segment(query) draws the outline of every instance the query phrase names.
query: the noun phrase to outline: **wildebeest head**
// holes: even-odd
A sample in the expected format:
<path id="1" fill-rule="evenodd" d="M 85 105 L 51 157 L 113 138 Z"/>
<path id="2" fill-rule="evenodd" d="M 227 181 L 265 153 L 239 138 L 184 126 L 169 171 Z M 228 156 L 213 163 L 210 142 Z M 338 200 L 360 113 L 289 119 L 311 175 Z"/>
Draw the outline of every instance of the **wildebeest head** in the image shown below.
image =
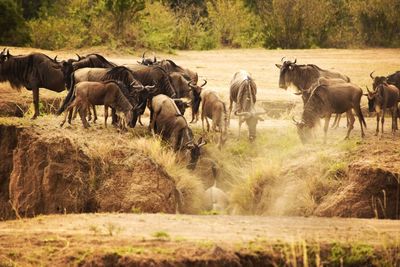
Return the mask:
<path id="1" fill-rule="evenodd" d="M 296 58 L 294 62 L 288 61 L 284 61 L 282 65 L 280 64 L 276 64 L 276 68 L 277 66 L 280 70 L 279 83 L 279 87 L 285 89 L 287 89 L 290 85 L 292 82 L 293 78 L 292 78 L 296 71 L 297 66 L 296 64 L 297 60 Z M 281 61 L 283 61 L 284 58 L 283 57 Z"/>
<path id="2" fill-rule="evenodd" d="M 312 134 L 311 127 L 308 126 L 304 121 L 298 122 L 293 117 L 293 118 L 292 118 L 297 128 L 297 132 L 302 143 L 304 144 L 309 143 L 312 137 Z"/>
<path id="3" fill-rule="evenodd" d="M 9 52 L 9 49 L 4 48 L 2 52 L 0 54 L 0 63 L 2 63 L 8 60 L 11 56 Z"/>
<path id="4" fill-rule="evenodd" d="M 200 105 L 200 100 L 201 102 L 200 96 L 202 89 L 207 83 L 207 80 L 204 79 L 204 83 L 200 86 L 196 84 L 192 81 L 188 82 L 188 86 L 191 88 L 193 97 L 192 100 L 192 102 L 193 112 L 196 113 L 198 112 Z"/>
<path id="5" fill-rule="evenodd" d="M 375 111 L 379 112 L 381 109 L 381 104 L 383 101 L 383 95 L 379 92 L 382 92 L 382 90 L 379 90 L 379 87 L 384 85 L 380 84 L 382 85 L 378 85 L 378 87 L 374 90 L 372 91 L 371 92 L 367 86 L 367 94 L 363 94 L 367 96 L 368 100 L 368 106 L 369 112 L 375 112 Z"/>
<path id="6" fill-rule="evenodd" d="M 374 73 L 374 71 L 370 73 L 370 76 L 373 81 L 373 90 L 375 91 L 378 86 L 382 84 L 387 82 L 387 77 L 381 76 L 375 76 L 375 78 L 372 74 Z"/>
<path id="7" fill-rule="evenodd" d="M 146 52 L 144 52 L 142 56 L 142 61 L 140 62 L 139 60 L 138 63 L 146 66 L 148 66 L 153 65 L 157 63 L 157 59 L 155 55 L 153 53 L 153 59 L 149 58 L 145 58 L 145 56 Z"/>
<path id="8" fill-rule="evenodd" d="M 149 86 L 142 86 L 144 85 L 137 83 L 139 82 L 132 82 L 130 86 L 130 93 L 129 97 L 130 101 L 131 103 L 131 101 L 136 103 L 133 108 L 133 112 L 131 120 L 129 120 L 129 126 L 133 128 L 136 124 L 138 116 L 139 116 L 144 113 L 146 106 L 147 101 L 157 90 L 155 85 Z"/>
<path id="9" fill-rule="evenodd" d="M 177 98 L 178 99 L 173 99 L 178 109 L 183 116 L 185 114 L 185 110 L 189 107 L 190 107 L 190 106 L 189 102 L 187 102 L 181 99 Z"/>
<path id="10" fill-rule="evenodd" d="M 201 152 L 201 147 L 207 144 L 206 140 L 203 139 L 203 137 L 200 137 L 197 143 L 190 141 L 184 147 L 190 151 L 190 160 L 188 165 L 187 166 L 188 169 L 194 170 L 196 166 L 200 156 Z"/>
<path id="11" fill-rule="evenodd" d="M 252 142 L 256 139 L 256 127 L 258 123 L 258 121 L 262 121 L 265 120 L 260 116 L 262 115 L 266 113 L 267 112 L 235 112 L 235 116 L 239 116 L 239 120 L 244 120 L 246 123 L 248 127 L 249 133 L 249 141 Z"/>

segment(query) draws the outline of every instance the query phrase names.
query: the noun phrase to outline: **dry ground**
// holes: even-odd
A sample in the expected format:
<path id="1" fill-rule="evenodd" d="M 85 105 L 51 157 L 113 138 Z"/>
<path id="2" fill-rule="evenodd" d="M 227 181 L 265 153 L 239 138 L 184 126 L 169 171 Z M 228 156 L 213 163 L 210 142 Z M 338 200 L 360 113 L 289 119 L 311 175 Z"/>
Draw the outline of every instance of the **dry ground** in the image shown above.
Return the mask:
<path id="1" fill-rule="evenodd" d="M 291 251 L 291 246 L 297 246 L 290 254 L 296 258 L 304 252 L 299 242 L 320 242 L 321 246 L 334 243 L 366 244 L 373 247 L 386 248 L 390 246 L 399 247 L 400 225 L 399 221 L 352 219 L 324 218 L 237 216 L 208 216 L 129 214 L 84 214 L 86 215 L 50 216 L 41 216 L 28 220 L 0 222 L 0 265 L 59 265 L 83 263 L 98 254 L 116 253 L 121 256 L 129 255 L 136 259 L 165 259 L 181 261 L 192 258 L 214 259 L 232 252 L 249 251 L 248 245 L 255 241 L 258 250 L 269 251 L 266 244 L 283 242 L 288 245 L 287 250 Z M 247 50 L 179 51 L 173 55 L 160 54 L 159 58 L 169 58 L 174 60 L 180 65 L 197 70 L 201 78 L 208 78 L 207 88 L 216 89 L 227 100 L 230 79 L 237 70 L 245 69 L 252 73 L 259 87 L 259 100 L 294 102 L 300 104 L 300 99 L 289 92 L 278 88 L 279 71 L 275 66 L 284 55 L 290 59 L 297 58 L 299 64 L 313 63 L 323 68 L 332 69 L 342 72 L 349 76 L 353 82 L 363 87 L 372 84 L 368 74 L 375 69 L 377 74 L 387 75 L 397 70 L 400 54 L 398 49 L 343 50 L 331 49 L 305 50 L 274 50 L 253 49 Z M 373 135 L 374 127 L 374 119 L 368 119 L 367 139 L 358 148 L 352 158 L 365 160 L 367 164 L 381 166 L 395 173 L 400 173 L 397 161 L 399 135 L 394 138 L 388 133 L 379 141 Z M 291 202 L 300 201 L 296 189 L 299 185 L 283 178 L 270 214 L 276 215 L 283 214 Z M 292 114 L 299 117 L 301 113 L 301 104 L 291 113 L 284 114 L 278 119 L 268 118 L 259 128 L 276 128 L 293 132 L 293 126 L 290 120 Z M 10 91 L 8 84 L 0 84 L 0 101 L 22 99 L 29 105 L 32 94 L 23 89 L 21 93 Z M 140 54 L 132 55 L 109 54 L 102 48 L 93 48 L 79 53 L 99 52 L 103 54 L 111 61 L 121 64 L 137 62 Z M 344 136 L 345 128 L 330 130 L 328 144 L 333 152 L 339 146 L 346 146 L 341 140 Z M 54 128 L 61 119 L 50 117 L 42 121 L 33 122 L 35 126 L 43 129 L 47 127 Z M 303 161 L 311 160 L 312 154 L 324 149 L 319 138 L 319 145 L 300 151 L 307 153 Z M 75 51 L 44 51 L 51 56 L 59 55 L 59 59 L 73 57 Z M 52 98 L 66 95 L 41 90 L 41 96 Z M 36 49 L 11 48 L 11 54 L 23 54 Z M 98 123 L 85 138 L 89 138 L 104 128 Z M 354 140 L 359 140 L 359 126 L 357 121 L 352 135 Z M 73 134 L 74 129 L 81 126 L 78 120 L 73 127 L 67 127 L 69 134 Z M 215 252 L 216 245 L 223 248 L 224 253 Z M 302 158 L 297 154 L 296 164 L 300 166 Z M 285 255 L 285 261 L 290 264 L 290 256 Z M 388 121 L 386 130 L 391 126 Z M 57 129 L 58 134 L 63 130 Z"/>

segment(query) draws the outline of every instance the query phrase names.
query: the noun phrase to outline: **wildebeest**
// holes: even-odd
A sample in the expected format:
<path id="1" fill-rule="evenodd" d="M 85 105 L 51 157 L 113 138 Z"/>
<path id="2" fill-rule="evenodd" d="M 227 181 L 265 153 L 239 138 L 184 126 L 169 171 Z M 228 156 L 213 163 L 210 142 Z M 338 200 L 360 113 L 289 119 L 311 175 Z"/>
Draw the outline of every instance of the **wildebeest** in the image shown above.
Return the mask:
<path id="1" fill-rule="evenodd" d="M 200 95 L 203 87 L 208 83 L 204 79 L 204 83 L 200 86 L 191 81 L 189 81 L 179 72 L 173 72 L 169 74 L 172 84 L 176 91 L 176 94 L 178 98 L 186 97 L 191 99 L 192 115 L 192 119 L 190 123 L 197 122 L 198 118 L 198 114 L 201 100 Z"/>
<path id="2" fill-rule="evenodd" d="M 169 141 L 175 152 L 178 151 L 190 150 L 190 161 L 187 167 L 190 169 L 194 169 L 200 156 L 200 148 L 207 143 L 200 137 L 197 143 L 195 140 L 192 131 L 189 127 L 185 118 L 180 112 L 172 99 L 165 95 L 160 94 L 152 98 L 151 103 L 151 121 L 150 128 L 156 133 L 162 136 L 163 140 Z"/>
<path id="3" fill-rule="evenodd" d="M 397 129 L 397 123 L 399 95 L 399 89 L 395 86 L 384 82 L 378 85 L 377 85 L 374 91 L 370 92 L 367 86 L 368 93 L 364 95 L 368 96 L 368 104 L 370 112 L 376 112 L 377 120 L 376 135 L 380 134 L 379 133 L 379 121 L 381 116 L 381 134 L 385 133 L 384 132 L 384 119 L 386 108 L 390 110 L 392 114 L 392 133 L 394 134 Z"/>
<path id="4" fill-rule="evenodd" d="M 400 71 L 398 71 L 386 77 L 382 76 L 375 76 L 374 78 L 373 73 L 376 71 L 374 71 L 370 73 L 370 76 L 373 81 L 373 90 L 374 90 L 381 84 L 386 83 L 394 85 L 398 88 L 400 88 Z"/>
<path id="5" fill-rule="evenodd" d="M 133 72 L 133 77 L 145 86 L 150 85 L 150 86 L 155 84 L 158 90 L 159 94 L 164 94 L 172 98 L 176 97 L 175 89 L 171 83 L 170 79 L 166 71 L 162 68 L 158 66 L 131 65 L 124 65 Z"/>
<path id="6" fill-rule="evenodd" d="M 22 87 L 26 87 L 26 89 L 31 90 L 33 94 L 34 112 L 32 119 L 36 119 L 39 114 L 39 88 L 44 88 L 52 91 L 59 92 L 65 90 L 65 81 L 62 66 L 46 55 L 39 53 L 32 53 L 28 55 L 24 55 L 14 56 L 10 54 L 8 49 L 4 49 L 0 54 L 0 82 L 8 81 L 12 87 L 18 90 Z"/>
<path id="7" fill-rule="evenodd" d="M 138 103 L 139 100 L 137 98 L 131 97 L 129 93 L 133 90 L 142 88 L 142 84 L 134 78 L 133 72 L 127 68 L 123 66 L 119 66 L 111 68 L 82 68 L 74 71 L 71 77 L 73 87 L 77 83 L 84 81 L 102 81 L 113 80 L 122 82 L 128 90 L 123 91 L 125 95 L 133 106 L 140 105 L 141 108 L 135 109 L 135 112 L 131 122 L 128 124 L 133 128 L 136 123 L 137 119 L 144 111 L 146 103 Z M 73 91 L 68 94 L 58 112 L 64 111 L 67 105 L 73 101 L 74 97 Z M 116 123 L 116 118 L 115 111 L 112 112 L 113 118 L 113 123 Z M 153 83 L 146 86 L 154 86 L 154 83 Z M 146 99 L 142 101 L 147 101 L 147 97 Z M 154 91 L 156 90 L 152 89 Z"/>
<path id="8" fill-rule="evenodd" d="M 346 137 L 345 139 L 348 139 L 351 131 L 354 127 L 353 127 L 355 119 L 351 109 L 353 109 L 358 117 L 361 128 L 361 137 L 364 137 L 364 133 L 363 126 L 367 127 L 360 107 L 360 103 L 362 95 L 362 89 L 355 85 L 350 83 L 336 83 L 329 85 L 318 85 L 312 92 L 309 99 L 305 105 L 301 122 L 295 121 L 300 139 L 303 143 L 307 143 L 311 137 L 311 130 L 318 122 L 320 118 L 325 118 L 324 133 L 324 142 L 326 144 L 327 132 L 331 115 L 335 113 L 342 113 L 346 112 L 349 119 L 349 125 Z"/>
<path id="9" fill-rule="evenodd" d="M 207 124 L 207 132 L 211 129 L 207 118 L 210 118 L 212 121 L 212 129 L 215 133 L 217 130 L 220 134 L 218 148 L 219 146 L 220 150 L 226 141 L 227 137 L 227 124 L 228 122 L 226 105 L 220 98 L 215 91 L 207 89 L 201 92 L 202 105 L 202 111 L 201 115 L 202 123 L 202 128 L 205 132 L 204 123 L 204 119 Z"/>
<path id="10" fill-rule="evenodd" d="M 174 61 L 167 59 L 156 62 L 158 63 L 157 64 L 157 65 L 163 68 L 167 73 L 178 72 L 182 74 L 187 81 L 191 81 L 193 84 L 197 84 L 198 80 L 198 73 L 191 70 L 177 65 Z"/>
<path id="11" fill-rule="evenodd" d="M 142 60 L 140 61 L 138 61 L 138 63 L 144 65 L 148 66 L 153 65 L 157 63 L 157 59 L 155 55 L 152 56 L 154 56 L 153 59 L 149 58 L 145 58 L 145 56 L 146 52 L 144 52 L 142 56 Z"/>
<path id="12" fill-rule="evenodd" d="M 259 116 L 266 112 L 255 112 L 255 108 L 257 89 L 256 85 L 250 74 L 243 70 L 242 70 L 234 74 L 230 87 L 230 104 L 229 108 L 228 125 L 230 120 L 232 108 L 234 102 L 236 106 L 234 114 L 239 117 L 239 136 L 240 138 L 241 125 L 244 121 L 247 124 L 249 132 L 249 140 L 252 141 L 256 138 L 256 126 L 259 120 L 263 119 Z"/>
<path id="13" fill-rule="evenodd" d="M 214 182 L 213 186 L 212 186 L 205 191 L 204 196 L 204 201 L 205 207 L 204 205 L 205 210 L 209 211 L 226 212 L 226 210 L 229 204 L 229 199 L 227 195 L 224 191 L 217 187 L 217 175 L 215 166 L 212 166 L 212 171 L 214 178 Z"/>
<path id="14" fill-rule="evenodd" d="M 322 69 L 314 64 L 300 65 L 296 64 L 297 60 L 293 61 L 295 62 L 287 61 L 283 62 L 283 64 L 275 64 L 280 69 L 279 84 L 279 88 L 286 89 L 293 86 L 298 90 L 298 94 L 302 95 L 304 105 L 307 101 L 309 96 L 307 89 L 309 89 L 313 84 L 317 82 L 318 78 L 323 77 L 329 79 L 341 79 L 347 82 L 350 82 L 350 78 L 340 73 L 328 70 Z"/>
<path id="15" fill-rule="evenodd" d="M 119 112 L 124 112 L 127 121 L 131 121 L 131 117 L 133 116 L 133 108 L 132 106 L 122 92 L 119 84 L 115 81 L 95 82 L 84 81 L 76 84 L 74 90 L 76 96 L 72 103 L 69 104 L 65 112 L 64 120 L 61 124 L 62 127 L 66 120 L 68 112 L 74 108 L 78 111 L 84 127 L 86 128 L 90 126 L 86 119 L 86 113 L 89 107 L 93 105 L 104 105 L 104 109 L 105 127 L 107 127 L 108 107 L 112 107 Z"/>

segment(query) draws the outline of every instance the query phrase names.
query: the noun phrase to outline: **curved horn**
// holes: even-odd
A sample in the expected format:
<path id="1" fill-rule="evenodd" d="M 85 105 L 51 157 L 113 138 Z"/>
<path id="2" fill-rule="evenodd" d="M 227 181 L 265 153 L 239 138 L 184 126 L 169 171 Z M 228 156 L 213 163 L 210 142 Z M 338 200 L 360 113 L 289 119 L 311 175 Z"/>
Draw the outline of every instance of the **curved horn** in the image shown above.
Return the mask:
<path id="1" fill-rule="evenodd" d="M 78 61 L 82 59 L 81 58 L 76 52 L 77 58 L 78 56 Z"/>
<path id="2" fill-rule="evenodd" d="M 189 86 L 193 88 L 197 87 L 195 86 L 197 85 L 192 84 L 192 81 L 189 81 L 188 83 L 188 87 Z"/>
<path id="3" fill-rule="evenodd" d="M 204 83 L 199 87 L 203 87 L 207 84 L 207 80 L 204 79 Z"/>
<path id="4" fill-rule="evenodd" d="M 200 137 L 198 141 L 198 146 L 199 148 L 207 144 L 207 141 L 202 137 Z"/>
<path id="5" fill-rule="evenodd" d="M 7 49 L 7 56 L 10 56 L 9 49 Z"/>
<path id="6" fill-rule="evenodd" d="M 373 93 L 369 90 L 368 86 L 366 86 L 367 91 L 370 95 L 371 94 Z"/>
<path id="7" fill-rule="evenodd" d="M 153 51 L 153 63 L 157 63 L 155 62 L 157 61 L 155 53 Z"/>
<path id="8" fill-rule="evenodd" d="M 283 62 L 283 61 L 286 57 L 285 56 L 281 58 L 281 62 Z"/>
<path id="9" fill-rule="evenodd" d="M 54 61 L 58 63 L 57 59 L 58 55 L 56 55 L 54 59 Z"/>
<path id="10" fill-rule="evenodd" d="M 251 115 L 250 112 L 239 112 L 235 111 L 234 115 L 238 116 L 241 117 L 239 116 L 244 116 L 249 117 Z"/>
<path id="11" fill-rule="evenodd" d="M 142 61 L 144 61 L 145 57 L 146 51 L 145 51 L 142 56 Z"/>
<path id="12" fill-rule="evenodd" d="M 374 78 L 372 74 L 376 71 L 374 71 L 370 73 L 371 80 L 372 78 L 374 81 Z"/>
<path id="13" fill-rule="evenodd" d="M 155 85 L 149 86 L 149 85 L 144 87 L 147 89 L 154 89 L 156 86 Z"/>
<path id="14" fill-rule="evenodd" d="M 292 63 L 295 64 L 296 64 L 297 60 L 297 58 L 294 59 L 296 60 Z"/>

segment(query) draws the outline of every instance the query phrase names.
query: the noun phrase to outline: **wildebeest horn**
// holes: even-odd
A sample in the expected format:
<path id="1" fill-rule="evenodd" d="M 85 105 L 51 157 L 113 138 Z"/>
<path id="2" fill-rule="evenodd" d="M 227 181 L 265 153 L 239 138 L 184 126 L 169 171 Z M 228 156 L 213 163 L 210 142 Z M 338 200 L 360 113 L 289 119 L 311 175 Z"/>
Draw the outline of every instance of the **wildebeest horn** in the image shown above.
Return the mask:
<path id="1" fill-rule="evenodd" d="M 207 80 L 204 79 L 204 83 L 199 87 L 203 87 L 207 84 Z"/>
<path id="2" fill-rule="evenodd" d="M 192 84 L 192 81 L 189 81 L 188 86 L 193 87 L 194 87 L 196 86 Z"/>
<path id="3" fill-rule="evenodd" d="M 77 58 L 78 56 L 78 61 L 82 59 L 81 58 L 76 52 Z"/>
<path id="4" fill-rule="evenodd" d="M 372 78 L 374 81 L 374 78 L 372 74 L 376 71 L 374 71 L 370 73 L 371 80 Z"/>
<path id="5" fill-rule="evenodd" d="M 157 60 L 154 52 L 153 53 L 153 63 L 156 63 Z"/>
<path id="6" fill-rule="evenodd" d="M 297 57 L 293 63 L 294 64 L 296 64 L 297 60 Z"/>
<path id="7" fill-rule="evenodd" d="M 367 85 L 366 87 L 367 91 L 370 95 L 372 93 L 369 89 Z"/>
<path id="8" fill-rule="evenodd" d="M 10 56 L 9 49 L 7 49 L 7 56 Z"/>
<path id="9" fill-rule="evenodd" d="M 59 62 L 57 60 L 58 55 L 56 55 L 54 59 L 55 62 Z"/>
<path id="10" fill-rule="evenodd" d="M 145 51 L 142 56 L 142 61 L 144 61 L 145 57 L 146 51 Z"/>
<path id="11" fill-rule="evenodd" d="M 155 87 L 155 85 L 149 86 L 149 85 L 144 87 L 147 89 L 154 89 Z"/>
<path id="12" fill-rule="evenodd" d="M 281 58 L 281 62 L 283 62 L 283 61 L 286 57 L 285 56 Z"/>
<path id="13" fill-rule="evenodd" d="M 242 116 L 249 117 L 250 116 L 250 112 L 238 112 L 236 110 L 234 114 L 237 116 L 241 117 Z"/>
<path id="14" fill-rule="evenodd" d="M 198 146 L 199 148 L 207 144 L 207 141 L 202 137 L 200 137 L 198 141 Z"/>

